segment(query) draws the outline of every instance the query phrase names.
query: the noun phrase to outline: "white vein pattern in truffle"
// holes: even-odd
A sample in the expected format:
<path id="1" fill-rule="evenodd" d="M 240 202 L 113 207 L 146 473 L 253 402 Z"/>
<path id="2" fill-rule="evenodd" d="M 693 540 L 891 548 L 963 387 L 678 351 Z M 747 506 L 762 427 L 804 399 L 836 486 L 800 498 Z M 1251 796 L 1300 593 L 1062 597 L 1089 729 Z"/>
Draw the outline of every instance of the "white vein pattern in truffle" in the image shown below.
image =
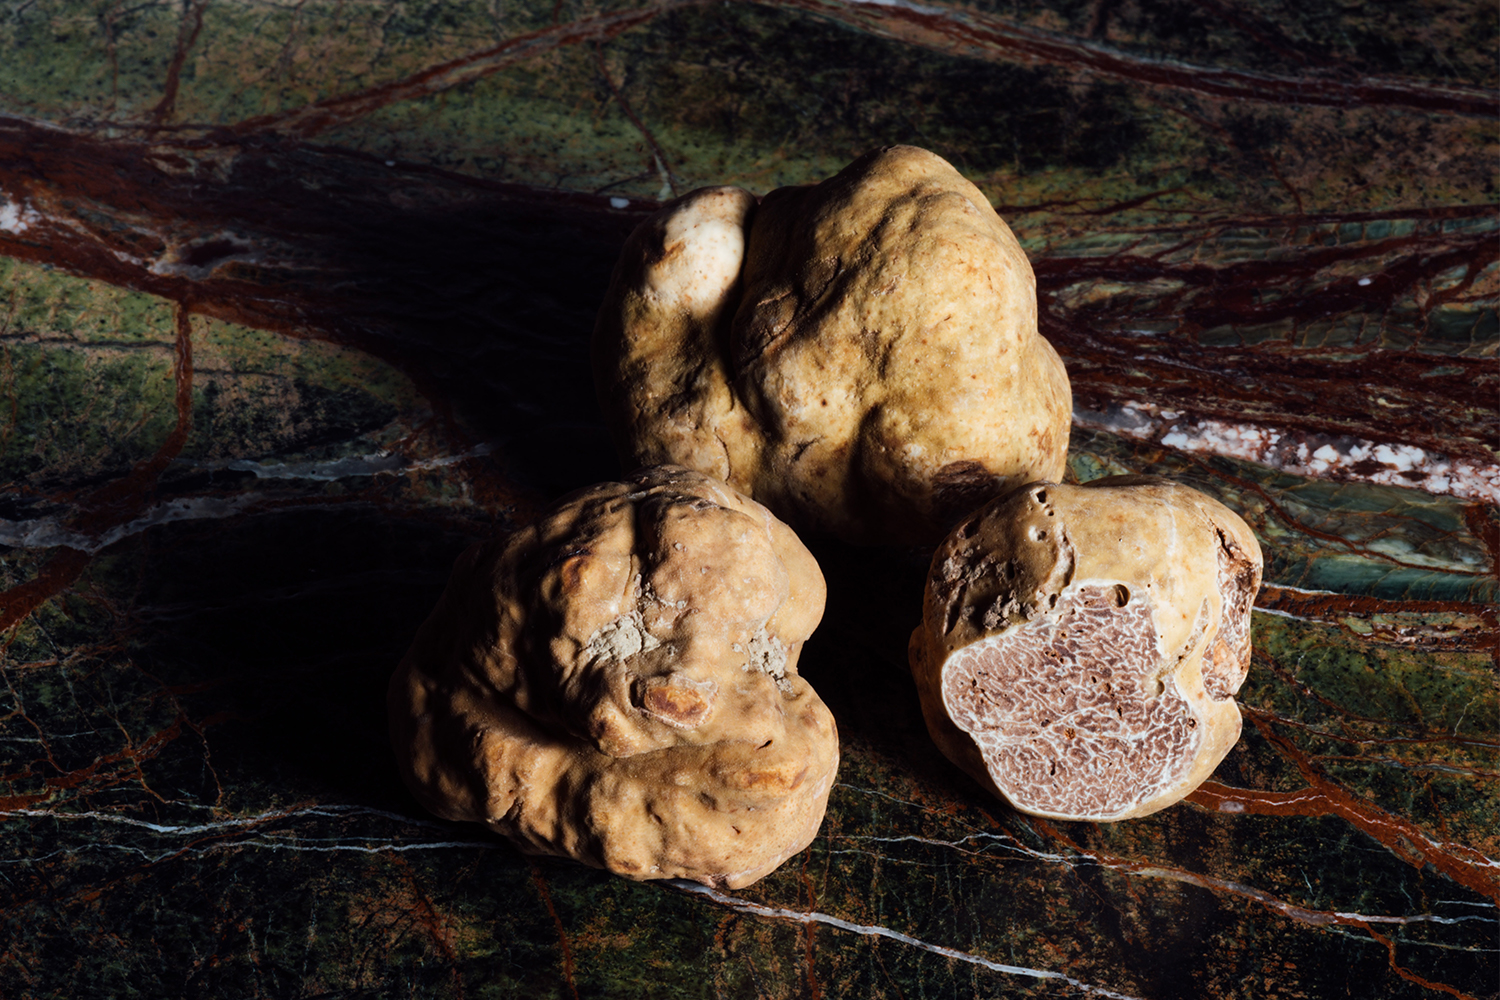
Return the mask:
<path id="1" fill-rule="evenodd" d="M 1155 681 L 1161 657 L 1151 609 L 1141 597 L 1131 598 L 1122 587 L 1091 584 L 1065 591 L 1055 612 L 955 651 L 943 668 L 942 693 L 950 718 L 974 739 L 997 786 L 1021 809 L 1053 815 L 1103 817 L 1121 814 L 1153 798 L 1177 782 L 1192 762 L 1201 739 L 1194 717 L 1171 675 Z"/>

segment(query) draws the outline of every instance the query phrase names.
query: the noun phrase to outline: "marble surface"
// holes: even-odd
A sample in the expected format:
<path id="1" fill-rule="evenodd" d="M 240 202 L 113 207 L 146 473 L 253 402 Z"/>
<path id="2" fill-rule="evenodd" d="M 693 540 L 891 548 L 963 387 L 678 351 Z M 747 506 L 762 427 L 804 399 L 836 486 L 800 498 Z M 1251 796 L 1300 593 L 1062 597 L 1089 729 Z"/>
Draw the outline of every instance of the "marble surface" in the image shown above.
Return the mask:
<path id="1" fill-rule="evenodd" d="M 1496 662 L 1500 473 L 1497 463 L 1497 15 L 1492 3 L 1301 0 L 1047 0 L 1043 4 L 771 0 L 765 3 L 75 2 L 36 0 L 0 6 L 0 901 L 0 995 L 191 997 L 1495 997 L 1500 977 L 1500 722 Z M 1045 333 L 1067 360 L 1077 401 L 1070 476 L 1159 471 L 1201 487 L 1247 517 L 1268 553 L 1240 745 L 1189 802 L 1123 825 L 1051 823 L 1014 814 L 948 765 L 926 737 L 904 655 L 919 608 L 924 553 L 813 543 L 830 582 L 829 612 L 801 664 L 839 722 L 844 760 L 819 839 L 770 878 L 739 892 L 627 881 L 561 862 L 528 860 L 480 830 L 428 818 L 399 785 L 385 740 L 384 683 L 467 543 L 524 522 L 552 496 L 619 473 L 596 410 L 586 360 L 591 320 L 624 235 L 662 199 L 709 182 L 768 188 L 823 177 L 868 147 L 921 144 L 949 158 L 991 198 L 1034 258 Z"/>

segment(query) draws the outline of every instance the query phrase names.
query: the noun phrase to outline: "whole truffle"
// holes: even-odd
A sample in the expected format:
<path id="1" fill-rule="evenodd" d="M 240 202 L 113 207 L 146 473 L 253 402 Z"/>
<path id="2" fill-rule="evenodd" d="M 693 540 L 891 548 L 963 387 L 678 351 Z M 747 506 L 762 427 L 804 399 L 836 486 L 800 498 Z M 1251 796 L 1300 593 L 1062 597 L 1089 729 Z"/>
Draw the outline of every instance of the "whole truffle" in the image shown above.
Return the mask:
<path id="1" fill-rule="evenodd" d="M 982 194 L 942 158 L 921 149 L 897 146 L 872 152 L 821 184 L 777 189 L 760 201 L 740 187 L 705 188 L 670 203 L 640 225 L 627 242 L 597 322 L 594 340 L 595 383 L 619 450 L 630 462 L 675 462 L 713 475 L 759 500 L 796 527 L 863 543 L 935 542 L 961 515 L 1011 487 L 1063 473 L 1072 399 L 1064 367 L 1050 344 L 1038 335 L 1034 276 L 1022 248 Z"/>
<path id="2" fill-rule="evenodd" d="M 388 703 L 393 744 L 404 779 L 423 805 L 446 819 L 481 821 L 527 852 L 570 857 L 635 879 L 684 878 L 731 889 L 750 884 L 811 843 L 823 818 L 838 759 L 837 733 L 829 710 L 796 671 L 800 649 L 822 616 L 826 585 L 814 559 L 790 529 L 757 503 L 696 472 L 669 467 L 644 470 L 627 482 L 600 484 L 564 499 L 539 521 L 507 538 L 474 546 L 458 560 L 445 593 L 391 680 Z"/>
<path id="3" fill-rule="evenodd" d="M 911 636 L 910 659 L 929 731 L 947 757 L 1023 812 L 1062 820 L 1117 820 L 1150 814 L 1183 798 L 1206 779 L 1238 739 L 1242 723 L 1234 698 L 1250 665 L 1250 610 L 1260 583 L 1262 560 L 1257 539 L 1235 512 L 1193 489 L 1153 477 L 1119 476 L 1079 486 L 1033 483 L 992 502 L 958 525 L 936 550 L 928 577 L 922 623 Z"/>

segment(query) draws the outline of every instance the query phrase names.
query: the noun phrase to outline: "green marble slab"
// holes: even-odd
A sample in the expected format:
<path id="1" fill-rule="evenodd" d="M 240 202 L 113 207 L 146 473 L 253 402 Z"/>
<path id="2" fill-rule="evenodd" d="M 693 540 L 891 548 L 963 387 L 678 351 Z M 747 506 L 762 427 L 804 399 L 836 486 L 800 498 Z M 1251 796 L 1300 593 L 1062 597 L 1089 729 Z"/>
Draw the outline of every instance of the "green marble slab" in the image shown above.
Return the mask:
<path id="1" fill-rule="evenodd" d="M 1496 183 L 1500 18 L 1491 4 L 1056 0 L 1037 5 L 786 0 L 762 3 L 125 3 L 39 0 L 0 8 L 0 997 L 1495 997 L 1500 980 L 1500 685 L 1497 680 L 1499 242 Z M 707 183 L 769 188 L 821 178 L 872 146 L 910 141 L 946 155 L 992 199 L 1034 258 L 1044 331 L 1067 360 L 1077 401 L 1069 478 L 1145 472 L 1189 481 L 1245 515 L 1267 552 L 1241 743 L 1188 802 L 1126 824 L 1055 823 L 1015 814 L 949 765 L 926 736 L 904 654 L 920 605 L 925 553 L 812 542 L 829 582 L 829 609 L 800 666 L 837 717 L 844 759 L 819 838 L 770 877 L 743 891 L 631 882 L 563 862 L 530 860 L 478 828 L 433 820 L 401 788 L 385 738 L 384 684 L 467 544 L 526 522 L 555 495 L 620 473 L 592 397 L 586 341 L 622 239 L 659 201 Z"/>

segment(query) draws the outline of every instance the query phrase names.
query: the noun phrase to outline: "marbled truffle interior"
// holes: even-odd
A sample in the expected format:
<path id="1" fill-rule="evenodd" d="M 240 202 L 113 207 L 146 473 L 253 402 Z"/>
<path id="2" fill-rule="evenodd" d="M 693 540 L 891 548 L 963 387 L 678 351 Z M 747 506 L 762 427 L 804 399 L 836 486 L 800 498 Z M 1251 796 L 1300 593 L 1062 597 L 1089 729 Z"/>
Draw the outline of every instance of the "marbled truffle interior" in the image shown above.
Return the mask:
<path id="1" fill-rule="evenodd" d="M 1249 660 L 1249 608 L 1259 585 L 1261 558 L 1253 534 L 1233 512 L 1191 488 L 1144 477 L 1117 477 L 1081 487 L 1032 483 L 988 505 L 957 527 L 933 556 L 922 625 L 912 635 L 911 658 L 930 731 L 946 755 L 1023 811 L 1056 818 L 1112 820 L 1147 814 L 1179 800 L 1205 779 L 1239 736 L 1240 718 L 1232 697 L 1245 678 Z"/>

